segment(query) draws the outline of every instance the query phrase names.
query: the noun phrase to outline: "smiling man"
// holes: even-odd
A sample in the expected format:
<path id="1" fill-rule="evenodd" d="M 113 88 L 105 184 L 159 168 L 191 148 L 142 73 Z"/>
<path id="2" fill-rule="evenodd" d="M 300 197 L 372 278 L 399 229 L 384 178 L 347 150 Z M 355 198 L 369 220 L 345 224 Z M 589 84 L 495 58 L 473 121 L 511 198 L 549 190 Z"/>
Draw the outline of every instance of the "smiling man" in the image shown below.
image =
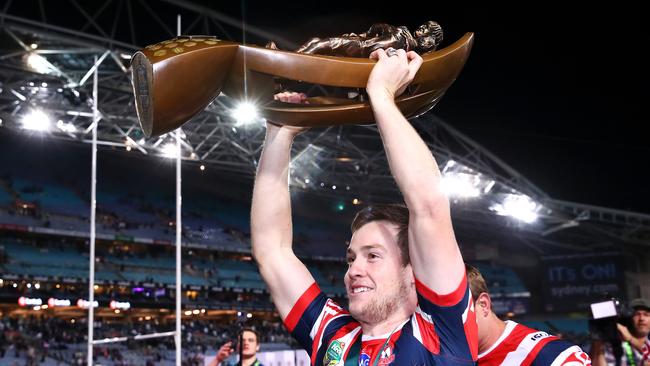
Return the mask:
<path id="1" fill-rule="evenodd" d="M 357 365 L 361 366 L 412 365 L 473 365 L 477 355 L 477 327 L 472 300 L 465 275 L 465 267 L 452 228 L 449 203 L 441 188 L 441 175 L 437 165 L 426 145 L 396 106 L 394 100 L 413 79 L 423 61 L 415 52 L 379 49 L 370 56 L 378 61 L 370 75 L 366 88 L 393 175 L 407 205 L 390 205 L 370 206 L 357 215 L 352 225 L 353 235 L 347 250 L 348 269 L 344 277 L 349 301 L 349 313 L 322 293 L 304 264 L 296 257 L 292 249 L 291 203 L 287 185 L 292 140 L 302 129 L 268 123 L 265 142 L 259 164 L 253 195 L 251 218 L 252 250 L 276 306 L 288 329 L 310 355 L 313 366 Z M 301 102 L 305 96 L 294 93 L 282 93 L 276 97 L 284 102 Z"/>

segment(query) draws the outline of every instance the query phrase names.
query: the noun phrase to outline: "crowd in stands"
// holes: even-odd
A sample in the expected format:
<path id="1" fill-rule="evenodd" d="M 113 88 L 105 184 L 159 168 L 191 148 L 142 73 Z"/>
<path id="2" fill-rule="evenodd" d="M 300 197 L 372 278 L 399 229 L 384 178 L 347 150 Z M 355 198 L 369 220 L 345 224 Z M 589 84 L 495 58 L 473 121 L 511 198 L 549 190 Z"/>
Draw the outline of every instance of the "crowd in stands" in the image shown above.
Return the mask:
<path id="1" fill-rule="evenodd" d="M 97 227 L 100 234 L 111 234 L 110 239 L 98 239 L 96 255 L 96 278 L 99 284 L 98 300 L 105 303 L 113 299 L 172 309 L 175 266 L 173 240 L 175 225 L 173 199 L 154 192 L 141 192 L 105 193 L 98 196 Z M 183 304 L 201 303 L 211 305 L 213 309 L 234 309 L 239 307 L 270 312 L 274 309 L 256 267 L 250 258 L 250 234 L 248 230 L 247 207 L 235 204 L 217 204 L 210 206 L 197 201 L 183 207 L 183 243 L 202 245 L 183 249 L 183 283 L 198 288 L 192 294 L 184 293 Z M 41 297 L 57 296 L 75 299 L 86 297 L 88 272 L 88 240 L 83 238 L 74 239 L 55 234 L 48 238 L 0 233 L 0 272 L 20 276 L 16 286 L 1 286 L 0 294 L 15 298 L 37 293 Z M 21 179 L 6 174 L 0 177 L 0 224 L 24 225 L 70 231 L 87 232 L 89 193 L 70 182 L 44 183 Z M 0 320 L 0 360 L 9 356 L 26 361 L 20 364 L 37 364 L 49 358 L 59 362 L 86 364 L 84 353 L 87 331 L 85 320 L 44 316 L 5 317 Z M 221 320 L 183 320 L 184 364 L 203 364 L 203 355 L 229 340 L 237 333 L 238 324 Z M 131 365 L 129 355 L 137 350 L 139 358 L 157 365 L 173 359 L 174 338 L 168 337 L 142 341 L 130 340 L 121 344 L 96 347 L 96 358 L 118 365 Z M 95 339 L 170 331 L 175 327 L 171 319 L 134 320 L 126 318 L 119 321 L 98 320 L 95 325 Z M 511 296 L 530 297 L 529 293 L 511 268 L 479 263 L 495 299 Z M 317 256 L 344 255 L 343 242 L 338 247 L 321 243 L 336 243 L 338 239 L 325 236 L 313 227 L 295 233 L 296 252 Z M 344 294 L 342 273 L 346 270 L 344 262 L 311 260 L 308 267 L 325 293 L 336 296 Z M 588 338 L 583 325 L 576 327 L 562 320 L 527 321 L 518 319 L 523 323 L 567 338 L 587 349 Z M 278 320 L 255 320 L 251 326 L 260 332 L 263 342 L 296 345 Z M 48 277 L 38 291 L 25 285 L 36 277 Z M 58 284 L 63 278 L 76 279 L 80 285 Z M 155 285 L 137 293 L 133 289 L 146 283 Z M 147 244 L 137 242 L 137 237 L 155 241 Z M 345 299 L 338 298 L 338 303 L 345 304 Z"/>
<path id="2" fill-rule="evenodd" d="M 54 182 L 42 182 L 35 178 L 17 178 L 11 174 L 0 175 L 0 224 L 33 226 L 86 233 L 89 229 L 89 193 L 75 184 L 74 180 L 67 179 Z M 155 183 L 148 188 L 144 185 L 132 188 L 128 193 L 118 189 L 106 191 L 98 190 L 97 201 L 97 234 L 117 235 L 136 239 L 172 243 L 174 239 L 176 222 L 173 197 L 156 190 Z M 248 206 L 242 202 L 227 203 L 215 198 L 209 205 L 201 198 L 186 197 L 183 202 L 183 242 L 214 248 L 244 251 L 250 250 L 250 234 L 248 226 Z M 312 225 L 297 225 L 296 249 L 301 255 L 324 256 L 331 257 L 333 252 L 342 257 L 344 239 L 326 237 L 326 232 L 315 231 Z M 331 246 L 322 244 L 340 243 L 334 251 Z"/>
<path id="3" fill-rule="evenodd" d="M 5 317 L 0 320 L 0 362 L 7 357 L 25 360 L 26 365 L 39 364 L 49 357 L 61 362 L 72 363 L 84 351 L 87 339 L 87 324 L 85 320 L 64 319 L 53 317 L 31 316 L 13 318 Z M 202 355 L 212 352 L 222 344 L 235 338 L 241 326 L 236 322 L 224 320 L 184 320 L 182 324 L 182 342 L 185 352 L 186 363 L 191 365 L 194 355 Z M 110 359 L 115 365 L 126 364 L 124 354 L 130 350 L 140 352 L 144 358 L 158 364 L 163 358 L 174 357 L 169 355 L 175 348 L 173 337 L 162 337 L 145 340 L 136 340 L 130 339 L 125 342 L 108 345 L 96 345 L 95 350 L 96 356 Z M 173 331 L 175 327 L 174 319 L 164 320 L 153 319 L 149 321 L 95 321 L 94 339 L 112 338 Z M 287 349 L 296 345 L 279 321 L 250 319 L 245 325 L 258 331 L 262 336 L 262 343 L 284 344 Z M 85 363 L 85 355 L 81 357 Z"/>

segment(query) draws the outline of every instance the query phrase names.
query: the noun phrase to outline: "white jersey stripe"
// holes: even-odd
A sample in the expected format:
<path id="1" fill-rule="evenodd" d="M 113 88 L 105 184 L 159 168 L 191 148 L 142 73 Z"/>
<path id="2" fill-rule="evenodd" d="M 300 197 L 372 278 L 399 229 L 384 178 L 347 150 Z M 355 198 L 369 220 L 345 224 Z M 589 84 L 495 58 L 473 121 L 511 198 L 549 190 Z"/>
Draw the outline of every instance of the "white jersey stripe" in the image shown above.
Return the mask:
<path id="1" fill-rule="evenodd" d="M 579 347 L 574 345 L 574 346 L 568 348 L 558 355 L 550 366 L 558 366 L 562 365 L 567 358 L 574 353 L 581 353 L 582 349 Z"/>
<path id="2" fill-rule="evenodd" d="M 474 303 L 473 303 L 471 295 L 471 290 L 468 299 L 468 303 L 462 315 L 462 320 L 463 324 L 465 324 L 467 320 L 468 313 L 470 312 L 474 312 Z"/>
<path id="3" fill-rule="evenodd" d="M 316 321 L 312 327 L 310 333 L 310 337 L 313 341 L 317 333 L 323 320 L 326 315 L 338 315 L 344 312 L 344 310 L 329 299 L 328 299 L 326 303 L 318 317 Z M 347 313 L 344 314 L 347 315 Z"/>
<path id="4" fill-rule="evenodd" d="M 417 319 L 416 314 L 413 314 L 411 318 L 412 330 L 414 338 L 415 338 L 422 344 L 424 344 L 423 341 L 421 333 Z M 416 313 L 419 309 L 419 306 L 416 311 Z"/>
<path id="5" fill-rule="evenodd" d="M 426 313 L 417 305 L 415 313 L 411 316 L 411 320 L 413 331 L 413 335 L 420 343 L 424 345 L 424 341 L 422 337 L 422 333 L 419 323 L 417 319 L 417 315 L 420 315 L 424 321 L 433 325 L 433 321 L 430 315 Z"/>
<path id="6" fill-rule="evenodd" d="M 346 316 L 349 314 L 342 314 L 334 317 L 333 317 L 326 322 L 324 328 L 323 326 L 323 331 L 319 333 L 317 350 L 318 348 L 319 350 L 322 344 L 323 337 L 322 336 L 324 333 L 324 331 L 331 322 L 335 320 L 344 316 Z M 317 340 L 312 338 L 314 342 L 315 341 Z"/>
<path id="7" fill-rule="evenodd" d="M 509 353 L 505 358 L 502 363 L 504 365 L 520 365 L 539 342 L 547 338 L 555 337 L 545 332 L 540 331 L 529 334 L 525 336 L 515 350 Z"/>

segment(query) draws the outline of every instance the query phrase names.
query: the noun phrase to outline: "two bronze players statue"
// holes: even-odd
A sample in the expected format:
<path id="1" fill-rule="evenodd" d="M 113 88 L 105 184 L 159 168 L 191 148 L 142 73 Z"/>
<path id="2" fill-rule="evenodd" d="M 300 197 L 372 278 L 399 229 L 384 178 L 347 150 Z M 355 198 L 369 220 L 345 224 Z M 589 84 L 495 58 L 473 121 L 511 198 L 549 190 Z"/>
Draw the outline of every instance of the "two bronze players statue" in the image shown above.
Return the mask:
<path id="1" fill-rule="evenodd" d="M 337 37 L 321 38 L 313 38 L 298 48 L 295 52 L 309 54 L 327 55 L 366 58 L 376 49 L 403 49 L 407 51 L 414 51 L 420 54 L 435 50 L 443 40 L 443 32 L 441 26 L 433 21 L 429 21 L 416 29 L 413 34 L 404 26 L 398 27 L 383 23 L 374 24 L 363 34 L 348 33 Z M 272 49 L 278 49 L 275 43 L 271 42 L 266 46 Z"/>

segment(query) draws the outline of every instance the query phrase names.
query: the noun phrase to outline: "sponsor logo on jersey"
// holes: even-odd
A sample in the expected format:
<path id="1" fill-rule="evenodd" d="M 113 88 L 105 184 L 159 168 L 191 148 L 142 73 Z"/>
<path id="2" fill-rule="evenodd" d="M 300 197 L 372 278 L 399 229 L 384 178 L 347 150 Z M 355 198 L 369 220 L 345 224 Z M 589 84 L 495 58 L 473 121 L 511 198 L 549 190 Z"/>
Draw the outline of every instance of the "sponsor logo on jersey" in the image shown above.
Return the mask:
<path id="1" fill-rule="evenodd" d="M 550 336 L 548 333 L 544 332 L 536 332 L 531 335 L 530 340 L 534 342 L 539 340 Z"/>
<path id="2" fill-rule="evenodd" d="M 395 357 L 390 346 L 388 346 L 381 352 L 379 361 L 378 362 L 378 366 L 386 366 L 390 364 L 390 363 L 394 361 Z"/>
<path id="3" fill-rule="evenodd" d="M 334 366 L 339 363 L 343 355 L 343 351 L 345 344 L 337 340 L 333 340 L 335 341 L 331 342 L 326 351 L 323 361 L 323 366 Z"/>
<path id="4" fill-rule="evenodd" d="M 370 362 L 370 357 L 369 355 L 365 353 L 361 353 L 360 357 L 359 358 L 359 366 L 369 366 Z"/>
<path id="5" fill-rule="evenodd" d="M 575 352 L 570 355 L 567 359 L 563 361 L 561 365 L 564 366 L 591 366 L 591 361 L 588 355 L 584 352 L 580 351 L 581 352 Z"/>

